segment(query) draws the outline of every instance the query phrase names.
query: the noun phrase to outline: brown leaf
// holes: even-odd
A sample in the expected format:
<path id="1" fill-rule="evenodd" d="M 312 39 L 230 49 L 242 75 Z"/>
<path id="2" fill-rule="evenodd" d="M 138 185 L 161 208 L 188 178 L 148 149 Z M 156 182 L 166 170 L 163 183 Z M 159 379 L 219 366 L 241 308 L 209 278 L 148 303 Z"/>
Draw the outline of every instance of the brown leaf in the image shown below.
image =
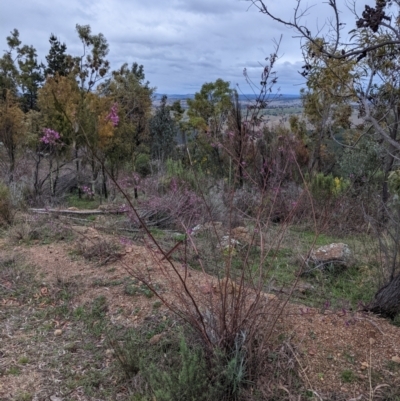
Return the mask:
<path id="1" fill-rule="evenodd" d="M 40 290 L 41 295 L 43 296 L 47 296 L 49 293 L 49 292 L 47 288 L 48 287 L 42 287 Z"/>
<path id="2" fill-rule="evenodd" d="M 151 339 L 150 337 L 149 344 L 151 345 L 155 345 L 159 343 L 163 336 L 163 333 L 159 333 L 161 334 L 154 335 Z"/>

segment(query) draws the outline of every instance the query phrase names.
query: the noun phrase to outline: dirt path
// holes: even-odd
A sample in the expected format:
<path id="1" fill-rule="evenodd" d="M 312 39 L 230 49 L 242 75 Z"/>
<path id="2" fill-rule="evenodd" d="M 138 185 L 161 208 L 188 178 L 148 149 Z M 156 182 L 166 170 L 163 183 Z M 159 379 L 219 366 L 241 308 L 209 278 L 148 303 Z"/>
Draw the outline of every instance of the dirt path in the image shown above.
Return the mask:
<path id="1" fill-rule="evenodd" d="M 113 323 L 127 327 L 137 327 L 149 316 L 166 313 L 166 308 L 143 286 L 129 275 L 129 269 L 142 270 L 169 302 L 175 302 L 167 263 L 162 264 L 153 262 L 159 256 L 154 250 L 138 245 L 125 246 L 120 254 L 121 259 L 103 266 L 88 261 L 76 254 L 76 242 L 11 247 L 4 240 L 0 246 L 0 260 L 17 258 L 34 267 L 31 280 L 39 284 L 26 297 L 18 298 L 13 293 L 15 284 L 6 269 L 1 272 L 0 283 L 10 290 L 0 293 L 1 315 L 2 320 L 0 354 L 0 400 L 42 400 L 41 395 L 60 394 L 62 386 L 56 380 L 65 380 L 65 372 L 57 368 L 54 355 L 64 353 L 76 343 L 89 345 L 91 340 L 86 341 L 83 337 L 86 331 L 81 322 L 56 317 L 62 313 L 53 313 L 49 319 L 46 310 L 61 307 L 55 302 L 65 290 L 66 303 L 72 310 L 79 311 L 99 299 L 106 299 L 107 317 Z M 292 349 L 293 355 L 300 367 L 300 374 L 309 389 L 319 394 L 342 394 L 348 399 L 375 394 L 376 400 L 383 390 L 400 388 L 400 329 L 375 316 L 344 311 L 320 311 L 298 305 L 289 304 L 282 313 L 277 332 Z M 195 288 L 199 296 L 210 296 L 214 279 L 198 271 L 188 270 L 187 275 L 188 286 Z M 98 370 L 107 371 L 109 380 L 116 380 L 110 370 L 112 354 L 104 343 L 104 337 L 95 339 L 96 346 L 107 356 L 100 361 L 82 351 L 82 355 L 97 366 Z M 72 388 L 71 398 L 53 398 L 53 400 L 66 399 L 88 399 L 83 394 L 84 385 L 78 386 L 69 383 L 68 388 Z M 81 359 L 76 372 L 87 370 L 87 366 Z M 124 399 L 125 394 L 123 389 L 117 399 Z M 66 376 L 73 377 L 80 374 L 75 372 Z M 24 354 L 33 355 L 25 361 Z M 32 352 L 31 347 L 39 348 Z M 71 358 L 76 358 L 76 351 Z"/>

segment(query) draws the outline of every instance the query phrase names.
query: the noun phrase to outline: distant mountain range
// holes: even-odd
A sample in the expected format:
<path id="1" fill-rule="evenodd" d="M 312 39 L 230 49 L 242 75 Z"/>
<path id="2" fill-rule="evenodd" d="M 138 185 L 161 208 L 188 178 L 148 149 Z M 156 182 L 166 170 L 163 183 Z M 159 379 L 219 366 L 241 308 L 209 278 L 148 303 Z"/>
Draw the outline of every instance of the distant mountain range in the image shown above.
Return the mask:
<path id="1" fill-rule="evenodd" d="M 300 99 L 300 95 L 298 94 L 282 94 L 278 95 L 273 95 L 269 98 L 274 101 L 286 101 Z M 169 101 L 170 100 L 181 100 L 192 99 L 194 98 L 194 94 L 169 94 L 171 95 L 167 95 Z M 252 100 L 256 99 L 259 95 L 251 94 L 239 94 L 239 100 L 241 101 Z M 163 94 L 157 93 L 154 94 L 155 100 L 158 101 L 162 99 Z"/>

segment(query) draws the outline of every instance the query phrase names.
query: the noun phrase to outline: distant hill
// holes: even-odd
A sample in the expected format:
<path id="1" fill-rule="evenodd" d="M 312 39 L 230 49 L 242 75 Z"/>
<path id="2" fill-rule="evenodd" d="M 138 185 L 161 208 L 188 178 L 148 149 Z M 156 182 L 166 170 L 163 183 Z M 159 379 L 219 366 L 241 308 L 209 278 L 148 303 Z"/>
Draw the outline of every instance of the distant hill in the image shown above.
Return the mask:
<path id="1" fill-rule="evenodd" d="M 271 100 L 276 101 L 284 101 L 300 99 L 300 95 L 298 94 L 281 94 L 279 95 L 280 96 L 276 95 L 271 96 Z M 169 101 L 174 100 L 181 100 L 192 99 L 194 98 L 194 94 L 169 94 L 171 95 L 167 95 Z M 256 99 L 259 95 L 251 94 L 239 94 L 239 100 L 241 101 L 252 100 Z M 156 93 L 154 95 L 156 101 L 160 101 L 163 95 L 164 94 Z"/>

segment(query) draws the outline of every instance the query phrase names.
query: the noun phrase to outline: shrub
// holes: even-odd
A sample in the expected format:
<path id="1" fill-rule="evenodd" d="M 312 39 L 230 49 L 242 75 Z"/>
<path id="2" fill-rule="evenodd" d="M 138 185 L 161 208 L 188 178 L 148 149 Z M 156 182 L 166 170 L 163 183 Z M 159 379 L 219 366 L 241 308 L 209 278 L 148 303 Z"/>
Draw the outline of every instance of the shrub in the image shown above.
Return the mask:
<path id="1" fill-rule="evenodd" d="M 102 265 L 109 263 L 115 262 L 116 260 L 120 259 L 121 255 L 119 252 L 121 247 L 113 240 L 102 239 L 96 240 L 90 241 L 79 241 L 77 245 L 78 247 L 78 253 L 86 259 L 91 261 L 95 261 Z"/>
<path id="2" fill-rule="evenodd" d="M 140 153 L 136 158 L 135 163 L 135 169 L 137 173 L 144 177 L 150 174 L 151 173 L 150 162 L 150 157 L 148 154 L 144 153 Z"/>
<path id="3" fill-rule="evenodd" d="M 310 188 L 312 193 L 314 197 L 320 200 L 328 199 L 337 197 L 345 192 L 349 188 L 350 184 L 349 180 L 345 179 L 341 177 L 335 177 L 331 174 L 325 175 L 322 173 L 318 173 L 312 177 L 310 181 Z"/>
<path id="4" fill-rule="evenodd" d="M 14 213 L 9 189 L 5 184 L 1 183 L 0 184 L 0 226 L 5 226 L 10 225 L 13 223 L 14 217 Z"/>
<path id="5" fill-rule="evenodd" d="M 184 166 L 181 160 L 177 160 L 167 159 L 166 164 L 166 175 L 169 180 L 173 179 L 181 181 L 187 184 L 191 190 L 197 190 L 200 182 L 204 182 L 205 176 L 202 170 L 201 166 L 197 166 L 196 169 L 188 168 L 190 166 Z"/>
<path id="6" fill-rule="evenodd" d="M 150 365 L 145 371 L 145 375 L 156 399 L 160 401 L 188 400 L 189 401 L 205 401 L 219 398 L 210 398 L 211 387 L 207 375 L 207 368 L 203 351 L 200 347 L 190 348 L 182 336 L 179 347 L 179 357 L 175 366 L 167 362 L 162 370 L 155 364 Z"/>
<path id="7" fill-rule="evenodd" d="M 221 349 L 217 347 L 212 355 L 207 355 L 203 347 L 195 340 L 196 336 L 183 322 L 169 319 L 164 320 L 159 316 L 155 316 L 152 322 L 135 329 L 129 329 L 124 333 L 108 332 L 108 341 L 113 349 L 119 363 L 129 380 L 135 384 L 135 393 L 144 397 L 154 398 L 160 401 L 189 400 L 226 400 L 237 399 L 241 393 L 246 375 L 245 359 L 239 341 L 237 351 L 228 355 Z"/>

